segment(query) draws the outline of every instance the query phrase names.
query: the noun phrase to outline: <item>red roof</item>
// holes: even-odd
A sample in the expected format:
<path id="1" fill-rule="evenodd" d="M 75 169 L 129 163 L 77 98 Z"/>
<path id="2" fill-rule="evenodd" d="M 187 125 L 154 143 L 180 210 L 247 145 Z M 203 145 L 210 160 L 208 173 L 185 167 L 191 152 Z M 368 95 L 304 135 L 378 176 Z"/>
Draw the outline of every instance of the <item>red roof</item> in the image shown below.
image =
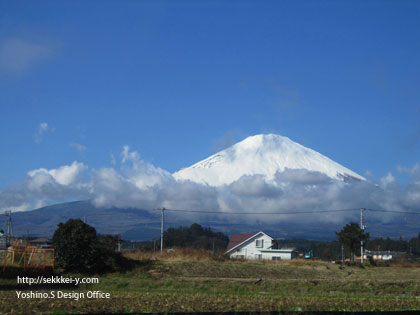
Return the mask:
<path id="1" fill-rule="evenodd" d="M 230 237 L 226 252 L 227 251 L 228 251 L 234 247 L 250 238 L 256 234 L 232 234 Z"/>

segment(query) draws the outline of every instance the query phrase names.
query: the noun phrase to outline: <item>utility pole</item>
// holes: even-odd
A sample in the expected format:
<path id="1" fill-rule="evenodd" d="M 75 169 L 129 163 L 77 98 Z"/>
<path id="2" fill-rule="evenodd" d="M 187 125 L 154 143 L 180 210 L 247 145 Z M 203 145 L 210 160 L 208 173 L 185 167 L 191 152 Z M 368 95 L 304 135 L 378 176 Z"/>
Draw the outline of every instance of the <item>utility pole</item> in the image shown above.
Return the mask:
<path id="1" fill-rule="evenodd" d="M 115 237 L 115 239 L 117 242 L 117 248 L 118 252 L 121 252 L 121 238 L 119 234 L 118 233 Z"/>
<path id="2" fill-rule="evenodd" d="M 4 211 L 4 214 L 8 217 L 7 222 L 7 226 L 6 243 L 9 241 L 10 243 L 13 236 L 13 230 L 12 221 L 11 212 L 9 209 L 8 211 Z"/>
<path id="3" fill-rule="evenodd" d="M 344 247 L 345 246 L 341 245 L 341 252 L 342 260 L 341 260 L 343 264 L 344 262 Z"/>
<path id="4" fill-rule="evenodd" d="M 363 211 L 366 209 L 362 208 L 360 210 L 360 223 L 361 221 L 360 225 L 361 231 L 363 234 L 365 227 L 363 224 Z M 363 238 L 361 241 L 361 264 L 365 263 L 364 262 L 364 253 L 363 242 Z"/>
<path id="5" fill-rule="evenodd" d="M 160 210 L 162 210 L 161 223 L 161 244 L 160 249 L 162 255 L 163 249 L 163 239 L 164 223 L 164 212 L 165 208 L 164 207 Z"/>

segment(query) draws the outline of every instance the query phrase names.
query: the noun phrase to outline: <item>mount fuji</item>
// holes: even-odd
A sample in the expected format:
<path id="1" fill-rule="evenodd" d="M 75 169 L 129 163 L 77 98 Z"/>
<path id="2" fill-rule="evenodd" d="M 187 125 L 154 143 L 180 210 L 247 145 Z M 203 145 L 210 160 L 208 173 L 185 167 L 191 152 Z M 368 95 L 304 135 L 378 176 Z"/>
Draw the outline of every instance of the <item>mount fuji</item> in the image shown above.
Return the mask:
<path id="1" fill-rule="evenodd" d="M 187 168 L 182 169 L 172 174 L 179 181 L 189 180 L 195 182 L 215 187 L 230 184 L 245 175 L 263 175 L 265 179 L 269 181 L 274 179 L 276 173 L 285 171 L 287 169 L 303 169 L 308 171 L 321 173 L 333 179 L 349 182 L 354 181 L 364 181 L 365 178 L 345 167 L 337 163 L 325 156 L 309 148 L 307 148 L 293 141 L 286 137 L 273 134 L 262 134 L 249 137 L 242 141 L 203 160 Z"/>

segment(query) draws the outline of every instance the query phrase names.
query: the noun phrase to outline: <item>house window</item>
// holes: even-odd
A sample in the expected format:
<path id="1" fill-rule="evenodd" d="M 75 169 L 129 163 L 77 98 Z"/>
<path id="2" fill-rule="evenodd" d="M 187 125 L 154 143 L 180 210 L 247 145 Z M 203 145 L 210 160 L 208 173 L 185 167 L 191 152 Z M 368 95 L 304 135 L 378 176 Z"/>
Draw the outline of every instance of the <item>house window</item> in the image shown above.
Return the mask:
<path id="1" fill-rule="evenodd" d="M 260 254 L 255 254 L 255 259 L 259 260 L 262 259 L 262 255 Z"/>
<path id="2" fill-rule="evenodd" d="M 263 241 L 265 240 L 262 239 L 260 240 L 256 240 L 256 247 L 258 248 L 262 248 L 263 246 Z"/>
<path id="3" fill-rule="evenodd" d="M 273 261 L 277 261 L 281 260 L 281 257 L 277 256 L 273 256 L 272 259 Z"/>

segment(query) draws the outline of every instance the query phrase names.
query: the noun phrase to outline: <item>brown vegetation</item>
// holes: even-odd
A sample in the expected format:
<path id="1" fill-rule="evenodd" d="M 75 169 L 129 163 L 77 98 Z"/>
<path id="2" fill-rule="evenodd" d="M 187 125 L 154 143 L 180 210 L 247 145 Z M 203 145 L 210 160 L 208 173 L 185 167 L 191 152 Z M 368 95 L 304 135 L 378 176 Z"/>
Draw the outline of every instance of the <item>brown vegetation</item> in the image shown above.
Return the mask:
<path id="1" fill-rule="evenodd" d="M 136 260 L 147 260 L 170 261 L 223 261 L 227 259 L 224 255 L 224 251 L 211 251 L 202 249 L 182 248 L 175 248 L 168 251 L 164 250 L 161 254 L 159 250 L 155 252 L 151 251 L 144 251 L 138 250 L 125 252 L 124 255 L 125 257 Z"/>
<path id="2" fill-rule="evenodd" d="M 321 261 L 305 260 L 282 261 L 278 262 L 260 261 L 228 260 L 220 252 L 214 254 L 210 251 L 185 249 L 177 249 L 163 254 L 137 251 L 123 253 L 127 257 L 139 260 L 136 268 L 130 271 L 100 276 L 100 284 L 84 285 L 69 290 L 80 292 L 95 290 L 111 293 L 112 298 L 108 300 L 92 299 L 68 300 L 62 299 L 17 299 L 15 290 L 2 290 L 0 297 L 0 313 L 22 313 L 26 310 L 33 309 L 40 313 L 50 313 L 57 311 L 86 313 L 91 312 L 194 312 L 259 311 L 365 311 L 420 310 L 420 265 L 399 263 L 386 266 L 371 266 L 367 263 L 363 269 L 356 265 L 339 265 Z M 10 285 L 16 284 L 16 279 L 2 280 L 4 286 L 8 280 Z M 42 290 L 32 286 L 30 290 Z"/>

